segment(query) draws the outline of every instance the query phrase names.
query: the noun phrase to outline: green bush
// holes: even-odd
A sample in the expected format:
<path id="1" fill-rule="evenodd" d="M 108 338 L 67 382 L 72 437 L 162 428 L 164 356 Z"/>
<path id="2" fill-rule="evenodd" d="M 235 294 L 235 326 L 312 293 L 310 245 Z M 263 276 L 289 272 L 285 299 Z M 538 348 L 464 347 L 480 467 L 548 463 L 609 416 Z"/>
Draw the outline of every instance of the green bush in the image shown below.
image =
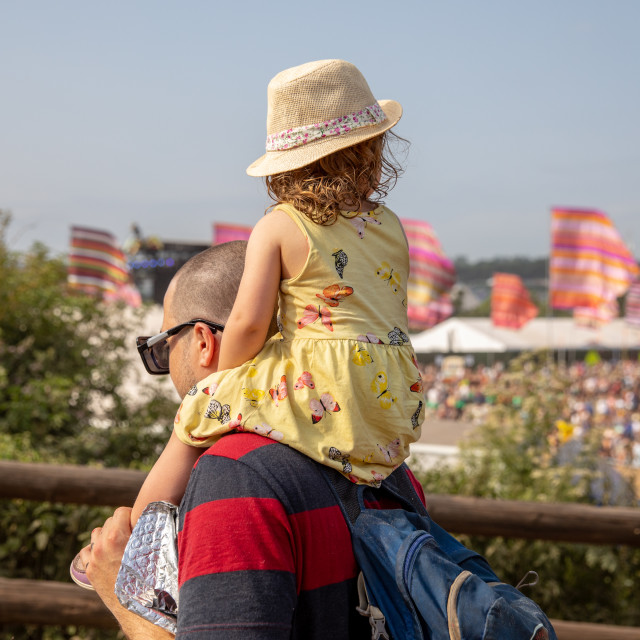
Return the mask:
<path id="1" fill-rule="evenodd" d="M 460 458 L 455 465 L 431 469 L 417 473 L 427 493 L 443 493 L 500 499 L 594 504 L 598 501 L 624 506 L 638 506 L 631 483 L 611 472 L 613 468 L 599 457 L 600 436 L 595 430 L 580 440 L 559 446 L 555 436 L 557 419 L 562 416 L 570 381 L 564 369 L 549 362 L 545 353 L 526 355 L 512 362 L 508 370 L 487 393 L 497 398 L 485 421 L 461 447 Z M 576 621 L 640 626 L 640 610 L 637 606 L 637 586 L 640 582 L 640 549 L 623 546 L 602 546 L 497 538 L 458 536 L 462 541 L 485 556 L 503 581 L 515 584 L 531 569 L 540 575 L 539 584 L 525 592 L 540 604 L 550 617 Z M 516 407 L 510 399 L 516 395 L 522 398 L 522 406 Z M 594 497 L 594 487 L 598 487 L 599 498 Z"/>
<path id="2" fill-rule="evenodd" d="M 8 250 L 4 237 L 10 216 L 0 211 L 0 459 L 57 464 L 74 464 L 143 469 L 149 469 L 169 436 L 176 404 L 163 385 L 142 373 L 136 380 L 130 363 L 139 357 L 131 340 L 145 310 L 133 311 L 69 290 L 66 281 L 66 265 L 62 259 L 50 256 L 45 246 L 36 245 L 28 252 L 18 253 Z M 87 543 L 91 529 L 102 524 L 113 510 L 109 508 L 4 500 L 0 510 L 0 575 L 5 578 L 69 581 L 69 565 L 76 552 Z M 2 630 L 3 638 L 112 638 L 115 632 L 73 628 L 39 628 L 13 625 Z M 29 601 L 23 606 L 28 613 Z"/>

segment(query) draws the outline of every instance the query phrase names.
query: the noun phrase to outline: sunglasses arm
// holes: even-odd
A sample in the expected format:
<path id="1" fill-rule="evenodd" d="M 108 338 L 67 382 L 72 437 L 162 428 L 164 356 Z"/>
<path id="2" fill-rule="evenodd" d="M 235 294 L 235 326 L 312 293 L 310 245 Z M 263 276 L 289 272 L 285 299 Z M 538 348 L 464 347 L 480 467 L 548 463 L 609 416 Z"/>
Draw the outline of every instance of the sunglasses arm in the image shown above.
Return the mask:
<path id="1" fill-rule="evenodd" d="M 151 347 L 165 339 L 170 335 L 169 332 L 164 332 L 152 337 L 147 340 L 147 348 L 151 348 Z"/>

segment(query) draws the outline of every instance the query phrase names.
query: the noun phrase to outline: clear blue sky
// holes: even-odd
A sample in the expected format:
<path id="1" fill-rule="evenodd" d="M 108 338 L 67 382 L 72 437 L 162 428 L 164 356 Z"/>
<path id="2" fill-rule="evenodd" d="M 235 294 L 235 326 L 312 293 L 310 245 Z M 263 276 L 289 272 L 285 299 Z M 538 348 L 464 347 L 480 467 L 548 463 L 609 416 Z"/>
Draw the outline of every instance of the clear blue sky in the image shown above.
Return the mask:
<path id="1" fill-rule="evenodd" d="M 39 239 L 57 252 L 67 251 L 70 225 L 81 224 L 109 230 L 124 242 L 134 221 L 147 233 L 175 239 L 210 242 L 213 221 L 254 224 L 268 205 L 261 180 L 246 176 L 245 167 L 264 152 L 267 81 L 282 69 L 315 59 L 342 58 L 355 63 L 364 73 L 376 97 L 398 99 L 406 113 L 395 130 L 412 142 L 405 174 L 387 202 L 401 216 L 428 220 L 435 228 L 447 255 L 474 258 L 514 255 L 543 256 L 549 251 L 549 207 L 563 205 L 599 208 L 610 215 L 636 255 L 640 253 L 640 8 L 639 0 L 528 0 L 353 2 L 112 0 L 105 2 L 78 0 L 0 0 L 0 207 L 12 210 L 14 219 L 7 236 L 15 249 L 24 249 Z"/>

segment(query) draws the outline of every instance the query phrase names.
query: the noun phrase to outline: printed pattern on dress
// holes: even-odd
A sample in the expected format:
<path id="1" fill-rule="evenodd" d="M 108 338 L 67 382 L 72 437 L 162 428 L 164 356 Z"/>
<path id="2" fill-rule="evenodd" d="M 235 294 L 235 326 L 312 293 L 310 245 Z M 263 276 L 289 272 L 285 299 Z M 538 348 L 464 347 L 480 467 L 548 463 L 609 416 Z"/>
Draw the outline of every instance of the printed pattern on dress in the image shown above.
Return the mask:
<path id="1" fill-rule="evenodd" d="M 183 429 L 190 441 L 207 446 L 229 430 L 252 432 L 287 444 L 340 471 L 352 481 L 376 486 L 407 457 L 409 443 L 416 439 L 415 431 L 421 424 L 424 411 L 422 383 L 406 329 L 406 307 L 402 304 L 408 273 L 401 246 L 404 241 L 398 220 L 383 207 L 369 212 L 342 212 L 335 236 L 308 221 L 301 212 L 288 210 L 305 232 L 310 248 L 306 274 L 281 284 L 277 322 L 281 335 L 271 342 L 279 347 L 259 353 L 253 360 L 238 368 L 239 376 L 229 370 L 194 388 L 188 393 L 207 400 L 199 403 L 200 418 L 191 411 Z M 214 435 L 206 438 L 209 427 Z"/>

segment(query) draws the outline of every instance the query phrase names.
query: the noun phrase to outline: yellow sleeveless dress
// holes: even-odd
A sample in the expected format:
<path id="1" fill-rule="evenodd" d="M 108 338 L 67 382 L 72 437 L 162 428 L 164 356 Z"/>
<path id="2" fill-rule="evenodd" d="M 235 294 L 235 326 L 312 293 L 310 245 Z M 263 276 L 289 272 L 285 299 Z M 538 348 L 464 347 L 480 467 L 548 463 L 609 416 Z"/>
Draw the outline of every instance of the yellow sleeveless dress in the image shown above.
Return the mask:
<path id="1" fill-rule="evenodd" d="M 175 429 L 180 440 L 193 446 L 210 446 L 222 435 L 233 430 L 253 431 L 281 442 L 326 465 L 336 468 L 354 482 L 376 486 L 409 456 L 409 445 L 419 438 L 424 409 L 422 383 L 408 335 L 406 288 L 409 271 L 408 249 L 400 221 L 385 205 L 369 212 L 343 212 L 332 226 L 316 225 L 291 205 L 279 205 L 295 222 L 307 238 L 310 249 L 304 268 L 295 278 L 281 281 L 278 301 L 280 333 L 268 340 L 255 359 L 238 367 L 210 375 L 190 390 L 176 414 Z"/>

